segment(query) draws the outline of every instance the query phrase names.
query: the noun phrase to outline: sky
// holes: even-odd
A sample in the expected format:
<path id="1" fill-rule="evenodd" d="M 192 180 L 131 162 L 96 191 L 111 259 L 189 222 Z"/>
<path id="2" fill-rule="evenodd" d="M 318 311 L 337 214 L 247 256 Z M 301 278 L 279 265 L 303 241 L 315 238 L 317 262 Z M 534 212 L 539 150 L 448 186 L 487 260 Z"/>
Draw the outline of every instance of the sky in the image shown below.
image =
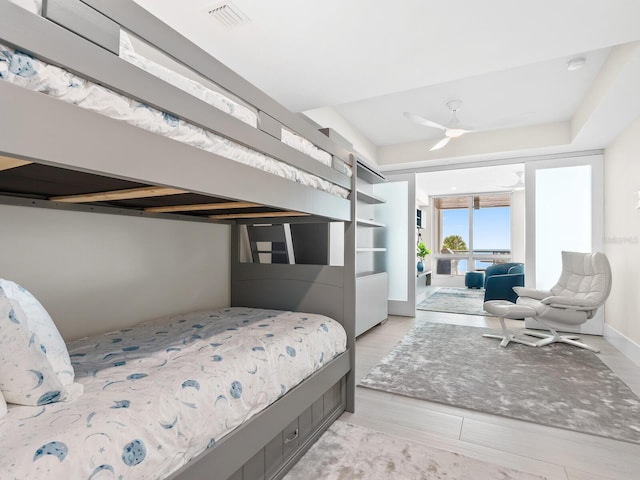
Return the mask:
<path id="1" fill-rule="evenodd" d="M 492 207 L 473 210 L 473 220 L 474 238 L 473 246 L 474 250 L 510 250 L 510 207 Z M 469 226 L 468 209 L 451 209 L 443 210 L 443 239 L 450 235 L 460 235 L 469 248 Z"/>

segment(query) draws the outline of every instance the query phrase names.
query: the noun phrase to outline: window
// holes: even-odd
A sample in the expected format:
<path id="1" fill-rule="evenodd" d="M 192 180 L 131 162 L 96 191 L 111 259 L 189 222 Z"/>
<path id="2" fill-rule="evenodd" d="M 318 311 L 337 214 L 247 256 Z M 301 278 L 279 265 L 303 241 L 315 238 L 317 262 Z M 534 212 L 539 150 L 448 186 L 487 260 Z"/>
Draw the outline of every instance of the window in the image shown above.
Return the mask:
<path id="1" fill-rule="evenodd" d="M 435 254 L 437 265 L 435 273 L 445 275 L 462 275 L 466 272 L 485 268 L 490 264 L 510 261 L 511 255 L 510 247 L 511 243 L 510 227 L 511 221 L 511 195 L 507 193 L 467 195 L 440 197 L 433 200 L 435 226 L 434 231 L 435 243 L 440 248 Z"/>

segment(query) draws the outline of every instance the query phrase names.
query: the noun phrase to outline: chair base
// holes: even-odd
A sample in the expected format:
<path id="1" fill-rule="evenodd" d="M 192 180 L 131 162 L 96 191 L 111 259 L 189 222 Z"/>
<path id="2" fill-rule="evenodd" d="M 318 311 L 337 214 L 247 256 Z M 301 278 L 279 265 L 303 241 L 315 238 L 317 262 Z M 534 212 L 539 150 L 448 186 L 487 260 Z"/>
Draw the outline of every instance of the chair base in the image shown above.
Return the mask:
<path id="1" fill-rule="evenodd" d="M 528 346 L 535 347 L 536 343 L 528 340 L 524 338 L 518 337 L 507 329 L 504 318 L 517 319 L 529 317 L 535 315 L 536 311 L 530 307 L 518 305 L 512 302 L 501 300 L 492 300 L 484 303 L 483 308 L 488 312 L 497 316 L 500 323 L 503 335 L 487 334 L 483 334 L 483 337 L 501 339 L 500 347 L 505 347 L 511 342 L 523 344 Z"/>
<path id="2" fill-rule="evenodd" d="M 535 337 L 542 339 L 535 342 L 535 346 L 545 346 L 554 343 L 564 343 L 589 350 L 595 353 L 601 352 L 596 348 L 582 342 L 577 341 L 580 337 L 576 335 L 561 335 L 553 329 L 549 328 L 552 333 L 551 334 L 528 330 L 524 330 L 523 334 Z"/>
<path id="3" fill-rule="evenodd" d="M 502 329 L 503 335 L 489 334 L 483 334 L 483 337 L 488 338 L 492 338 L 501 340 L 500 345 L 501 347 L 505 347 L 511 342 L 518 343 L 533 347 L 538 346 L 536 342 L 531 342 L 525 339 L 519 338 L 514 334 L 508 331 L 503 317 L 499 317 L 500 324 Z"/>

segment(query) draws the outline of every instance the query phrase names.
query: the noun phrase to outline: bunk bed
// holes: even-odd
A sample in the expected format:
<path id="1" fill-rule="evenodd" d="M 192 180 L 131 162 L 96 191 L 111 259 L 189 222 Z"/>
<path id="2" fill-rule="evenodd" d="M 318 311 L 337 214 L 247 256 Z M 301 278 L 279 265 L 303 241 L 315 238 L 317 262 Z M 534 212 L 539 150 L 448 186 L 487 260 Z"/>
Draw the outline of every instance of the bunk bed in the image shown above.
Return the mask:
<path id="1" fill-rule="evenodd" d="M 353 171 L 356 167 L 351 152 L 322 134 L 310 123 L 292 113 L 130 0 L 68 0 L 62 1 L 0 0 L 0 95 L 3 113 L 0 122 L 0 204 L 179 220 L 231 224 L 231 307 L 278 319 L 288 310 L 328 316 L 344 328 L 346 348 L 325 358 L 259 411 L 253 411 L 205 448 L 197 448 L 159 477 L 184 480 L 207 478 L 223 479 L 280 478 L 343 410 L 354 410 L 355 250 Z M 240 226 L 246 223 L 318 222 L 344 221 L 345 265 L 263 265 L 239 262 Z M 70 353 L 81 354 L 86 345 L 72 343 Z M 153 59 L 139 53 L 138 49 L 159 52 Z M 184 342 L 184 328 L 170 340 Z M 189 317 L 189 332 L 202 323 Z M 93 471 L 96 476 L 112 472 L 106 467 Z M 79 356 L 74 361 L 77 368 L 87 370 Z M 138 445 L 133 442 L 130 450 L 134 463 Z M 178 322 L 173 317 L 162 322 Z"/>

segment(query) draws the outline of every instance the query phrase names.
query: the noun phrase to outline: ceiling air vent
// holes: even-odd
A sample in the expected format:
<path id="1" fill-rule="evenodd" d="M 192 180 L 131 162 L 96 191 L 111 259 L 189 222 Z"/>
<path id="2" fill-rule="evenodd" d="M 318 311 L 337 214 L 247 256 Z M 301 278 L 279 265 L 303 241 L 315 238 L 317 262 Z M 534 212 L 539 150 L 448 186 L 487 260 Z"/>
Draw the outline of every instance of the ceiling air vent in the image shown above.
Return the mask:
<path id="1" fill-rule="evenodd" d="M 229 1 L 225 1 L 215 4 L 207 9 L 210 16 L 229 28 L 239 26 L 250 22 L 250 19 L 239 8 Z"/>

